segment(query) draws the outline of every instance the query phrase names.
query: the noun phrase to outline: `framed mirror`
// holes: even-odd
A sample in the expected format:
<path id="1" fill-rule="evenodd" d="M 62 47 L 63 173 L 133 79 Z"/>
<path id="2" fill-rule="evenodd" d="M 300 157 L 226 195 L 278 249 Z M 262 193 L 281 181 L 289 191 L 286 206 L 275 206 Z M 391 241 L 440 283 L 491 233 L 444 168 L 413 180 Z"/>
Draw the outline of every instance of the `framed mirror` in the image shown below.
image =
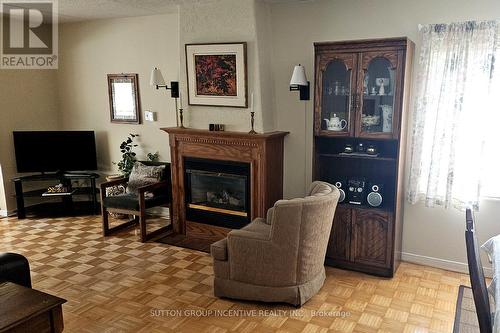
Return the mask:
<path id="1" fill-rule="evenodd" d="M 119 123 L 140 124 L 140 102 L 138 84 L 138 74 L 107 74 L 108 82 L 108 88 L 110 108 L 111 123 Z"/>

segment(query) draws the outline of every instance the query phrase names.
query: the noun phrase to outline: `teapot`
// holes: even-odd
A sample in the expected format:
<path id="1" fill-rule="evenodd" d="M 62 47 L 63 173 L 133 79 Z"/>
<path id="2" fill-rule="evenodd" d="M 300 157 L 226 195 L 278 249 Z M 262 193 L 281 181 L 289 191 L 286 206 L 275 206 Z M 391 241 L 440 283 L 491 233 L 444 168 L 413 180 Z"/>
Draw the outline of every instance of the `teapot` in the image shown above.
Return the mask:
<path id="1" fill-rule="evenodd" d="M 337 131 L 342 131 L 347 125 L 347 121 L 344 119 L 340 119 L 336 114 L 332 114 L 334 115 L 329 118 L 331 119 L 323 119 L 326 121 L 327 127 L 328 130 Z"/>

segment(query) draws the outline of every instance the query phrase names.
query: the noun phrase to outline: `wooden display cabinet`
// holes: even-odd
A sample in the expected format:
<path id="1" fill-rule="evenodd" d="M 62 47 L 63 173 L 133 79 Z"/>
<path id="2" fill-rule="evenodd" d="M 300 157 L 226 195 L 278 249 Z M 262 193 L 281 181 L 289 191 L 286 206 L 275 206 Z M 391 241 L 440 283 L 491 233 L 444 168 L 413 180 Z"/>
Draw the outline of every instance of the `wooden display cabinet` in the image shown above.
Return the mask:
<path id="1" fill-rule="evenodd" d="M 326 181 L 333 184 L 340 182 L 346 193 L 348 180 L 361 180 L 365 182 L 362 204 L 350 204 L 348 198 L 339 204 L 335 216 L 325 263 L 330 265 L 388 277 L 392 277 L 401 259 L 404 165 L 406 141 L 406 118 L 414 44 L 408 38 L 392 38 L 386 39 L 315 43 L 314 153 L 313 158 L 314 179 Z M 365 146 L 376 146 L 378 153 L 373 155 L 344 154 L 346 144 L 355 148 L 361 143 Z M 374 184 L 379 186 L 383 204 L 372 208 L 365 199 Z"/>

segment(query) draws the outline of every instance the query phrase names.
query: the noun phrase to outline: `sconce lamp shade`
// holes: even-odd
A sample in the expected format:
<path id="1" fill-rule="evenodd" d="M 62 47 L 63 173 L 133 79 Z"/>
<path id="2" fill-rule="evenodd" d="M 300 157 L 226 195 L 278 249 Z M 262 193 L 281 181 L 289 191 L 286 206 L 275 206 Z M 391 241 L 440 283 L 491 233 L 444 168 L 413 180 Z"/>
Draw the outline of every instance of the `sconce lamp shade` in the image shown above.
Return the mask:
<path id="1" fill-rule="evenodd" d="M 159 69 L 155 67 L 151 72 L 150 83 L 151 86 L 161 86 L 165 85 L 165 82 L 161 72 L 160 69 Z"/>
<path id="2" fill-rule="evenodd" d="M 168 89 L 166 90 L 171 90 L 171 97 L 174 98 L 179 98 L 179 82 L 177 81 L 171 81 L 170 83 L 170 87 L 166 85 L 162 74 L 160 70 L 160 69 L 156 68 L 156 67 L 152 70 L 150 80 L 150 85 L 156 87 L 156 89 L 163 88 Z"/>
<path id="3" fill-rule="evenodd" d="M 290 91 L 299 91 L 300 95 L 300 100 L 310 100 L 310 84 L 306 76 L 305 69 L 301 64 L 294 66 L 294 70 L 291 78 L 289 87 Z"/>
<path id="4" fill-rule="evenodd" d="M 290 86 L 307 86 L 308 82 L 306 76 L 305 69 L 301 64 L 294 66 L 294 70 L 290 81 Z"/>

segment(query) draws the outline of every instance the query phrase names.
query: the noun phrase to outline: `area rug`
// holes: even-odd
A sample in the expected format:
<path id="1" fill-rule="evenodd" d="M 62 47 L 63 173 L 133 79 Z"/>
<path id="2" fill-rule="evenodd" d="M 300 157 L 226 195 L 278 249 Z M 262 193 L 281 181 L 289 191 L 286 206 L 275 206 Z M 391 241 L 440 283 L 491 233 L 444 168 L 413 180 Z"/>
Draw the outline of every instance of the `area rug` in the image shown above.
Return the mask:
<path id="1" fill-rule="evenodd" d="M 460 284 L 456 307 L 456 312 L 453 333 L 479 333 L 480 331 L 476 311 L 471 288 Z"/>
<path id="2" fill-rule="evenodd" d="M 213 242 L 213 240 L 209 240 L 195 237 L 191 236 L 189 237 L 185 235 L 179 234 L 171 234 L 164 237 L 154 240 L 157 242 L 185 248 L 191 249 L 208 253 L 210 252 L 210 246 Z"/>

